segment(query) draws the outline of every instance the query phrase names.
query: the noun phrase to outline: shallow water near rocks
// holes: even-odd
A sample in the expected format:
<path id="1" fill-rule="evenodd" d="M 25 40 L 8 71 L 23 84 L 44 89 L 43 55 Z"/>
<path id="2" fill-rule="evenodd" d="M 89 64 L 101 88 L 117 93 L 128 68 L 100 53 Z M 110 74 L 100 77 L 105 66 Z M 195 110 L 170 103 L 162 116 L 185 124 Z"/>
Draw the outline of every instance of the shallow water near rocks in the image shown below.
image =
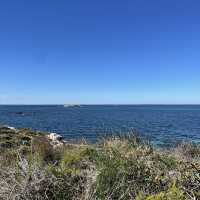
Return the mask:
<path id="1" fill-rule="evenodd" d="M 84 105 L 80 107 L 65 107 L 62 105 L 20 106 L 14 106 L 0 105 L 0 125 L 6 125 L 18 128 L 31 128 L 35 130 L 54 132 L 59 133 L 67 139 L 78 139 L 85 138 L 91 141 L 95 141 L 103 136 L 108 135 L 128 133 L 136 129 L 141 135 L 146 137 L 152 141 L 155 145 L 173 145 L 183 140 L 193 141 L 199 143 L 200 141 L 200 105 L 122 105 Z"/>

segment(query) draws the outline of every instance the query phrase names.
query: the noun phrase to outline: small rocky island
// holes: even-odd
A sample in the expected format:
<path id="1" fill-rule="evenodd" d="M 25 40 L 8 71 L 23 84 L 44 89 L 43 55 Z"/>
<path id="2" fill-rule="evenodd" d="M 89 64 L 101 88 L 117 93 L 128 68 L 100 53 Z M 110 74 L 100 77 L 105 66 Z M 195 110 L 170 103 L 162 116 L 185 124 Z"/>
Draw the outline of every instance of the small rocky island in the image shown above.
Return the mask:
<path id="1" fill-rule="evenodd" d="M 78 108 L 82 106 L 79 104 L 64 104 L 64 107 L 68 108 L 73 107 L 71 108 L 75 107 L 76 108 L 77 107 Z"/>
<path id="2" fill-rule="evenodd" d="M 65 199 L 69 200 L 116 199 L 121 199 L 126 200 L 130 199 L 143 200 L 181 200 L 200 199 L 200 146 L 190 143 L 184 143 L 172 149 L 156 149 L 133 134 L 128 136 L 116 136 L 104 139 L 97 144 L 88 144 L 84 142 L 73 144 L 64 140 L 59 134 L 53 133 L 45 133 L 28 129 L 17 129 L 5 126 L 0 128 L 0 199 L 17 199 L 21 200 L 30 199 L 49 199 L 56 200 Z"/>

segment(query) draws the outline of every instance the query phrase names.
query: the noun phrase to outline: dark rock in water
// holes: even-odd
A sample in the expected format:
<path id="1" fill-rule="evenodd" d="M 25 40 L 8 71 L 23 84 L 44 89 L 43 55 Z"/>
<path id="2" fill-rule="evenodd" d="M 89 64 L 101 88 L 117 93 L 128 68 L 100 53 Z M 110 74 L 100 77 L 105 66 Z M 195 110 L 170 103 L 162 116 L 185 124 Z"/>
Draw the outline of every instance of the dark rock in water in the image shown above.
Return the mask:
<path id="1" fill-rule="evenodd" d="M 15 114 L 20 115 L 25 115 L 25 113 L 23 112 L 15 112 Z"/>

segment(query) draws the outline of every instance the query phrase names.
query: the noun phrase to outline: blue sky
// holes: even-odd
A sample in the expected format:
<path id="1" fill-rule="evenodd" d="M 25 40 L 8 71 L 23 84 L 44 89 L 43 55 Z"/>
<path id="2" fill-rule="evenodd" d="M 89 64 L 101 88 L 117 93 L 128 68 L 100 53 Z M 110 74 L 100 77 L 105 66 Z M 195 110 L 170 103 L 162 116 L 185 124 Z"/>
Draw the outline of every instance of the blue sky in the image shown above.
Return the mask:
<path id="1" fill-rule="evenodd" d="M 108 103 L 125 104 L 162 103 L 166 104 L 187 103 L 200 104 L 200 1 L 196 0 L 112 0 L 75 0 L 71 1 L 65 0 L 8 0 L 0 2 L 0 104 L 49 104 L 72 103 L 101 104 Z"/>

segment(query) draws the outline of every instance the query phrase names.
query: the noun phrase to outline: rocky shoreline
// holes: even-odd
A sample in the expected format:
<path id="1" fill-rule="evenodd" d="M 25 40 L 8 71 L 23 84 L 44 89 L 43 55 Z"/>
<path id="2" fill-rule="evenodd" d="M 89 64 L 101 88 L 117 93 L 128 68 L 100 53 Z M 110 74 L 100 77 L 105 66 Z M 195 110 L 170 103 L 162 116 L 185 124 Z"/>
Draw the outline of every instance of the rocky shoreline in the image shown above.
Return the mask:
<path id="1" fill-rule="evenodd" d="M 48 140 L 48 141 L 53 147 L 54 148 L 62 147 L 63 145 L 67 143 L 67 141 L 60 135 L 56 133 L 48 133 L 37 131 L 33 131 L 30 129 L 18 129 L 14 127 L 6 126 L 1 126 L 0 129 L 0 148 L 8 148 L 13 146 L 11 145 L 30 145 L 30 141 L 35 137 L 42 136 Z"/>

